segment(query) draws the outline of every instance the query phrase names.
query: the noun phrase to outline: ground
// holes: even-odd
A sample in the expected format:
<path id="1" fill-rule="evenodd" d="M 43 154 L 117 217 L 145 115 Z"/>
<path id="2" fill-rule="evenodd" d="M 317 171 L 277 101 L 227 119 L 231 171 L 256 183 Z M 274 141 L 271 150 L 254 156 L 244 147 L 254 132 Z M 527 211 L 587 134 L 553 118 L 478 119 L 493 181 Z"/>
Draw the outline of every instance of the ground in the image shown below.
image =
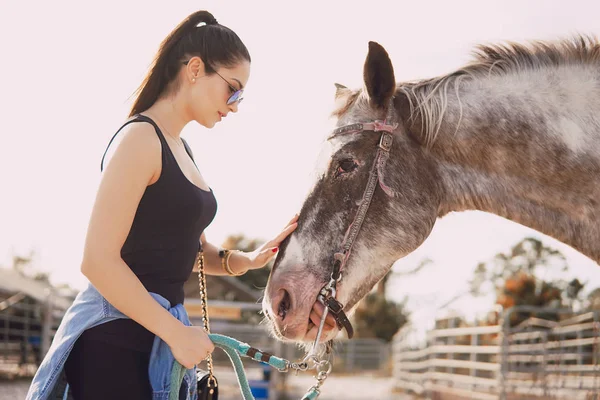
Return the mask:
<path id="1" fill-rule="evenodd" d="M 339 376 L 334 374 L 327 379 L 323 387 L 319 400 L 335 400 L 344 399 L 352 400 L 356 399 L 401 400 L 413 400 L 410 396 L 392 393 L 392 380 L 388 377 L 383 377 L 368 374 Z M 241 396 L 235 375 L 231 369 L 220 367 L 215 372 L 220 384 L 220 400 L 241 400 Z M 0 400 L 24 400 L 30 380 L 22 379 L 13 381 L 0 381 Z M 289 389 L 288 400 L 297 400 L 315 383 L 314 379 L 309 375 L 290 375 L 287 384 Z M 261 370 L 252 368 L 248 373 L 248 379 L 261 379 Z"/>

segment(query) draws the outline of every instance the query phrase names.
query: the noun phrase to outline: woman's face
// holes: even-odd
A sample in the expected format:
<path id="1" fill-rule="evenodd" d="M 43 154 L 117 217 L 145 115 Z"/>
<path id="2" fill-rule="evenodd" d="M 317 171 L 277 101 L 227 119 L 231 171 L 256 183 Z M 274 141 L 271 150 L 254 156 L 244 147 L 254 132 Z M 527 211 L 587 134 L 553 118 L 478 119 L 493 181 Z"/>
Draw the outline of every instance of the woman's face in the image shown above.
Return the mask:
<path id="1" fill-rule="evenodd" d="M 235 93 L 239 90 L 244 89 L 248 81 L 250 73 L 250 63 L 244 60 L 233 67 L 218 67 L 215 73 L 209 75 L 205 74 L 203 64 L 196 69 L 195 73 L 187 74 L 189 78 L 191 75 L 189 97 L 189 110 L 193 119 L 207 128 L 211 128 L 230 112 L 237 112 L 239 103 L 242 97 L 241 93 Z"/>

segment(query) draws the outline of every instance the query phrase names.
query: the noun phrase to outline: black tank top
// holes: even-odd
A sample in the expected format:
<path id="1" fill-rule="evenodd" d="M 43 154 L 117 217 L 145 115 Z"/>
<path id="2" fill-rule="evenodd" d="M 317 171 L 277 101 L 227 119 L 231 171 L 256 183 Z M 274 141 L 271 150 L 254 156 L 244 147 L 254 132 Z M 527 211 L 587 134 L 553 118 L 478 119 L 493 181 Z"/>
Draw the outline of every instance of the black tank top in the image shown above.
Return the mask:
<path id="1" fill-rule="evenodd" d="M 168 300 L 172 306 L 184 302 L 183 286 L 191 274 L 200 246 L 200 236 L 204 230 L 213 220 L 217 209 L 216 200 L 211 189 L 207 191 L 198 187 L 183 174 L 160 129 L 151 118 L 141 115 L 136 115 L 125 123 L 115 134 L 109 143 L 108 148 L 118 133 L 128 124 L 134 122 L 144 122 L 152 124 L 161 143 L 162 168 L 159 179 L 147 187 L 140 201 L 128 236 L 121 250 L 121 257 L 136 275 L 147 290 L 159 294 Z M 131 319 L 123 319 L 105 323 L 90 329 L 83 334 L 86 339 L 100 340 L 140 351 L 150 351 L 154 337 L 152 333 Z M 186 142 L 182 138 L 187 154 L 194 159 Z"/>

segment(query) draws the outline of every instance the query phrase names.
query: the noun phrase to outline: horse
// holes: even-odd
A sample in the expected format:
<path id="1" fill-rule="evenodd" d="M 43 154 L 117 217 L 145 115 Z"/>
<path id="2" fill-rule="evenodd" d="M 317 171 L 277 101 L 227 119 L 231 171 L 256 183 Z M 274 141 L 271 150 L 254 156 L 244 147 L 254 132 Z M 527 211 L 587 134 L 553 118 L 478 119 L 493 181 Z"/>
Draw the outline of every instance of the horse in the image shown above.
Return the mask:
<path id="1" fill-rule="evenodd" d="M 309 313 L 329 281 L 342 312 L 351 313 L 359 302 L 389 270 L 395 262 L 418 248 L 430 234 L 437 219 L 451 212 L 478 210 L 494 214 L 536 230 L 563 242 L 595 261 L 600 262 L 600 227 L 598 223 L 600 191 L 600 44 L 595 37 L 579 35 L 553 41 L 508 42 L 476 45 L 473 60 L 454 72 L 429 79 L 397 83 L 388 53 L 380 43 L 370 42 L 363 70 L 364 87 L 352 90 L 336 82 L 334 117 L 336 128 L 324 142 L 329 150 L 326 160 L 302 205 L 297 228 L 281 245 L 268 280 L 262 304 L 266 322 L 280 340 L 306 343 L 314 337 L 315 326 L 309 321 Z M 329 341 L 338 333 L 335 329 L 320 338 Z"/>

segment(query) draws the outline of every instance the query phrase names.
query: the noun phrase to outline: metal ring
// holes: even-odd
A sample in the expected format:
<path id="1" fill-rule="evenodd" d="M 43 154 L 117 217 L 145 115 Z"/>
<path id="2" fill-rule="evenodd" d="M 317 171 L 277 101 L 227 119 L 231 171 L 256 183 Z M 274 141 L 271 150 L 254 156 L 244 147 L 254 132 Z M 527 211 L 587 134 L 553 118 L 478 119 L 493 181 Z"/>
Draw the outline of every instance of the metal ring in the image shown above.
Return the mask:
<path id="1" fill-rule="evenodd" d="M 311 369 L 315 366 L 311 367 L 309 365 L 309 361 L 311 361 L 316 364 L 316 363 L 320 362 L 319 361 L 315 355 L 309 353 L 301 362 L 300 365 L 304 365 L 307 368 L 311 368 Z"/>
<path id="2" fill-rule="evenodd" d="M 330 361 L 326 360 L 322 360 L 317 364 L 316 369 L 319 374 L 324 373 L 327 375 L 332 371 L 332 365 Z"/>
<path id="3" fill-rule="evenodd" d="M 308 364 L 304 361 L 300 363 L 290 363 L 289 366 L 290 367 L 295 370 L 298 371 L 304 371 L 308 370 Z"/>
<path id="4" fill-rule="evenodd" d="M 218 385 L 215 377 L 211 374 L 209 378 L 207 383 L 209 388 L 211 388 L 211 381 L 213 384 L 212 388 L 216 388 Z"/>

